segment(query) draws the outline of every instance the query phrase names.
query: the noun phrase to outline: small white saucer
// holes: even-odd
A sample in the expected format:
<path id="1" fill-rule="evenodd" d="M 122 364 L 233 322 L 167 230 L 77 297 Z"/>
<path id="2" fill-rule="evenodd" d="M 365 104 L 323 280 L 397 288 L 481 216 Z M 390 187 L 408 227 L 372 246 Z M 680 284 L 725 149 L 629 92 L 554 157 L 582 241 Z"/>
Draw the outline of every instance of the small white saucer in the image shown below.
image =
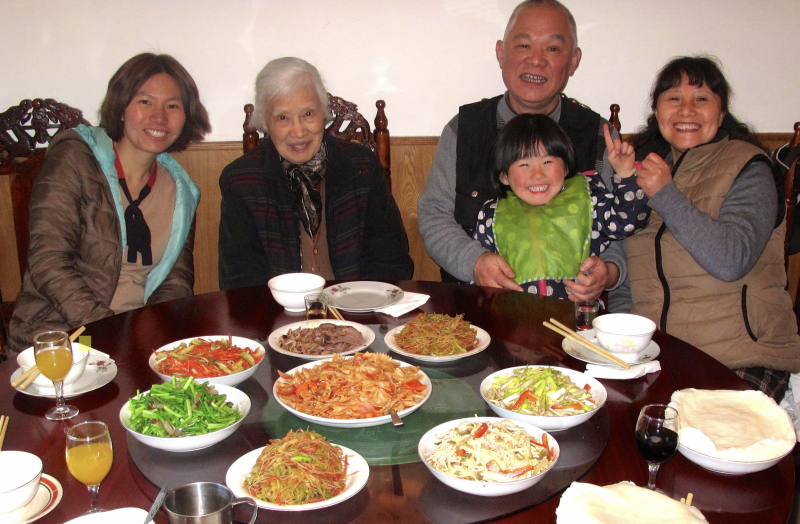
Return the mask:
<path id="1" fill-rule="evenodd" d="M 0 524 L 23 524 L 35 521 L 52 511 L 61 501 L 63 493 L 63 489 L 60 483 L 53 477 L 46 474 L 42 474 L 38 491 L 31 502 L 21 510 L 8 515 L 0 515 Z"/>
<path id="2" fill-rule="evenodd" d="M 577 359 L 588 363 L 619 368 L 618 365 L 565 338 L 562 341 L 562 347 L 567 354 Z M 660 348 L 657 343 L 652 340 L 645 349 L 629 357 L 624 355 L 614 354 L 632 365 L 636 365 L 652 361 L 656 359 L 660 353 Z M 579 335 L 596 344 L 598 343 L 593 329 L 589 330 L 578 332 Z"/>
<path id="3" fill-rule="evenodd" d="M 84 515 L 68 521 L 63 524 L 106 524 L 110 522 L 117 524 L 141 524 L 147 515 L 147 511 L 143 509 L 130 507 L 128 508 L 123 508 Z M 152 519 L 149 524 L 153 523 Z"/>

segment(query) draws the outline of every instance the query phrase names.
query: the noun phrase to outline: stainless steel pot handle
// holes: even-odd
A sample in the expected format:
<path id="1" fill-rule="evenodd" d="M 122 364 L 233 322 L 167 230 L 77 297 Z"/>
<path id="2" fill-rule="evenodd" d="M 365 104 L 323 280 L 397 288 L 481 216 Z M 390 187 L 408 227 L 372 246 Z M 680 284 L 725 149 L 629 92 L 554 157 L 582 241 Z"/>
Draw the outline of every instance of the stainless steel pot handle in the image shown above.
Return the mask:
<path id="1" fill-rule="evenodd" d="M 254 524 L 257 518 L 258 514 L 258 506 L 256 502 L 252 498 L 246 497 L 240 497 L 234 498 L 231 502 L 231 506 L 234 507 L 239 504 L 248 504 L 253 506 L 253 514 L 248 524 Z"/>

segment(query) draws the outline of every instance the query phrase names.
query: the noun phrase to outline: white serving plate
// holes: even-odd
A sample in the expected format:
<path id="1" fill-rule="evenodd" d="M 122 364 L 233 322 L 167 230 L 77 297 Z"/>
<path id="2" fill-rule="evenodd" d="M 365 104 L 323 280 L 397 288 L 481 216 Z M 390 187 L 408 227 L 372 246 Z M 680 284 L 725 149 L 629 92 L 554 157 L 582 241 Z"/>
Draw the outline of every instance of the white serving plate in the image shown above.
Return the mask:
<path id="1" fill-rule="evenodd" d="M 391 422 L 391 416 L 387 415 L 365 419 L 334 419 L 315 416 L 304 413 L 293 408 L 283 402 L 277 392 L 277 387 L 283 379 L 278 379 L 273 386 L 273 396 L 282 407 L 299 418 L 311 422 L 329 427 L 358 428 L 371 427 Z M 421 407 L 430 397 L 432 389 L 432 384 L 430 379 L 425 373 L 420 370 L 419 373 L 423 376 L 420 381 L 423 385 L 427 386 L 425 395 L 419 403 L 397 413 L 402 418 L 412 413 Z M 322 363 L 321 361 L 313 361 L 294 368 L 286 373 L 291 375 L 297 370 L 305 368 L 311 368 Z M 403 362 L 399 362 L 401 367 L 407 367 L 412 365 Z"/>
<path id="2" fill-rule="evenodd" d="M 499 482 L 477 481 L 458 478 L 439 471 L 429 465 L 428 460 L 435 447 L 434 442 L 436 437 L 465 421 L 472 421 L 498 423 L 501 419 L 494 417 L 473 417 L 449 421 L 435 427 L 423 435 L 418 446 L 418 452 L 422 461 L 435 477 L 453 489 L 472 494 L 487 497 L 501 496 L 519 492 L 531 487 L 540 481 L 547 473 L 553 469 L 560 456 L 560 448 L 555 438 L 548 434 L 548 445 L 553 451 L 553 462 L 548 469 L 533 477 L 505 482 Z M 542 435 L 547 433 L 539 428 L 525 422 L 513 421 L 518 426 L 524 428 L 528 435 L 536 437 L 541 443 Z"/>
<path id="3" fill-rule="evenodd" d="M 324 288 L 323 293 L 329 297 L 329 305 L 344 311 L 355 312 L 372 312 L 392 305 L 401 301 L 404 295 L 404 291 L 397 286 L 381 282 L 369 281 L 356 281 L 352 282 L 346 282 Z"/>
<path id="4" fill-rule="evenodd" d="M 747 462 L 748 461 L 736 461 L 714 457 L 698 452 L 686 446 L 679 442 L 678 447 L 678 451 L 688 459 L 693 462 L 704 468 L 721 474 L 732 475 L 740 475 L 757 472 L 768 469 L 776 464 L 792 451 L 792 448 L 782 455 L 776 458 L 768 460 Z"/>
<path id="5" fill-rule="evenodd" d="M 129 426 L 130 414 L 130 400 L 120 409 L 120 420 L 123 426 L 133 437 L 146 445 L 166 451 L 179 452 L 193 451 L 206 448 L 218 443 L 225 439 L 235 432 L 247 416 L 251 407 L 251 401 L 247 395 L 234 387 L 217 384 L 214 386 L 218 393 L 227 395 L 227 402 L 232 402 L 240 411 L 242 418 L 229 426 L 206 434 L 183 437 L 163 437 L 144 435 L 135 431 Z M 150 391 L 142 392 L 142 396 Z"/>
<path id="6" fill-rule="evenodd" d="M 391 330 L 385 335 L 384 340 L 385 344 L 393 351 L 404 356 L 429 363 L 444 362 L 448 362 L 472 356 L 486 349 L 491 341 L 491 337 L 486 331 L 479 327 L 471 324 L 471 326 L 476 332 L 476 337 L 478 340 L 478 346 L 474 349 L 461 354 L 444 356 L 422 355 L 405 351 L 398 346 L 395 341 L 395 334 L 399 333 L 406 325 L 399 326 Z"/>
<path id="7" fill-rule="evenodd" d="M 221 377 L 193 377 L 196 379 L 216 385 L 235 386 L 251 377 L 264 359 L 265 349 L 261 344 L 253 340 L 242 337 L 232 336 L 232 344 L 241 348 L 256 349 L 263 358 L 253 366 L 245 370 Z M 203 336 L 184 339 L 169 343 L 156 350 L 150 357 L 148 361 L 150 367 L 159 377 L 164 382 L 168 382 L 172 380 L 172 375 L 166 375 L 156 370 L 155 365 L 156 353 L 164 351 L 170 351 L 182 343 L 188 344 L 193 340 L 200 338 L 211 341 L 224 340 L 228 340 L 228 335 L 216 335 L 214 336 Z"/>
<path id="8" fill-rule="evenodd" d="M 587 412 L 559 417 L 551 416 L 528 415 L 516 412 L 494 404 L 487 399 L 487 393 L 496 377 L 503 375 L 510 375 L 514 370 L 524 368 L 525 366 L 512 367 L 495 372 L 485 378 L 480 385 L 480 392 L 484 400 L 499 417 L 510 419 L 514 421 L 526 423 L 550 431 L 567 429 L 586 422 L 602 408 L 607 399 L 607 390 L 599 381 L 580 372 L 568 368 L 549 366 L 526 366 L 530 368 L 544 368 L 549 367 L 562 373 L 567 376 L 579 387 L 589 384 L 591 388 L 591 392 L 597 406 L 595 409 Z"/>
<path id="9" fill-rule="evenodd" d="M 279 344 L 280 337 L 287 333 L 288 331 L 300 328 L 314 328 L 324 323 L 339 325 L 350 326 L 358 330 L 364 338 L 365 343 L 347 351 L 337 354 L 341 356 L 350 355 L 363 350 L 370 346 L 374 341 L 376 337 L 374 332 L 371 328 L 355 322 L 332 319 L 322 319 L 318 320 L 309 320 L 293 323 L 279 328 L 272 332 L 268 339 L 269 346 L 276 352 L 295 357 L 308 360 L 321 360 L 331 358 L 333 354 L 314 355 L 298 354 L 281 348 Z"/>
<path id="10" fill-rule="evenodd" d="M 236 497 L 245 497 L 252 498 L 259 507 L 272 510 L 293 512 L 312 510 L 336 505 L 354 496 L 365 486 L 369 476 L 369 466 L 362 456 L 350 449 L 343 446 L 338 446 L 348 458 L 347 479 L 345 490 L 341 493 L 329 499 L 323 501 L 299 505 L 279 505 L 254 498 L 243 487 L 244 481 L 259 457 L 264 447 L 256 449 L 242 456 L 231 465 L 226 474 L 226 483 Z"/>
<path id="11" fill-rule="evenodd" d="M 127 508 L 121 508 L 103 512 L 84 515 L 66 522 L 65 524 L 105 524 L 112 522 L 115 524 L 141 524 L 148 513 L 145 509 L 129 507 Z M 153 524 L 152 520 L 147 523 Z"/>

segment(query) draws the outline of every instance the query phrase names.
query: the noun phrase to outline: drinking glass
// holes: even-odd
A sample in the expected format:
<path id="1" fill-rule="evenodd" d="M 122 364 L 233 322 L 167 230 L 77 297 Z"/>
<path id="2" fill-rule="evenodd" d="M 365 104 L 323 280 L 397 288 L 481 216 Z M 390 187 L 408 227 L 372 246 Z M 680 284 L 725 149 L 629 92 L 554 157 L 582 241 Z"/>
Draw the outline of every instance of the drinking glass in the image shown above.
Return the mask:
<path id="1" fill-rule="evenodd" d="M 601 306 L 597 300 L 585 300 L 581 301 L 575 302 L 575 313 L 576 331 L 581 331 L 593 329 L 593 321 L 596 317 Z"/>
<path id="2" fill-rule="evenodd" d="M 310 294 L 304 296 L 304 300 L 307 320 L 320 319 L 325 319 L 327 316 L 327 312 L 329 300 L 327 295 L 320 293 Z"/>
<path id="3" fill-rule="evenodd" d="M 655 482 L 659 466 L 668 460 L 675 454 L 679 441 L 679 415 L 676 409 L 662 404 L 645 405 L 641 410 L 637 421 L 635 433 L 638 452 L 648 463 L 649 475 L 648 488 L 652 490 L 657 491 Z"/>
<path id="4" fill-rule="evenodd" d="M 48 331 L 34 336 L 34 354 L 37 367 L 42 374 L 53 382 L 56 394 L 57 403 L 55 407 L 46 412 L 46 418 L 53 420 L 62 420 L 72 418 L 80 412 L 76 407 L 65 404 L 63 394 L 63 380 L 70 371 L 73 363 L 73 355 L 67 333 L 60 331 Z"/>
<path id="5" fill-rule="evenodd" d="M 104 511 L 97 506 L 97 501 L 100 484 L 110 470 L 113 462 L 113 452 L 110 434 L 105 423 L 98 421 L 90 421 L 81 423 L 71 427 L 67 430 L 66 449 L 66 460 L 69 471 L 76 479 L 87 486 L 91 499 L 89 513 L 94 513 Z"/>

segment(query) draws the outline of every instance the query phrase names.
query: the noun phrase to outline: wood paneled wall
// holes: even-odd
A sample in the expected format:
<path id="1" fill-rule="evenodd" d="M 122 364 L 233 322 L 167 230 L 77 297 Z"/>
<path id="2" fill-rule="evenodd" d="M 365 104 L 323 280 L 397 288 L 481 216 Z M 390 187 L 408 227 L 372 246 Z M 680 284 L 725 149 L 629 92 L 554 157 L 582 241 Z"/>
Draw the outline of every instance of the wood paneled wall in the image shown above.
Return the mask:
<path id="1" fill-rule="evenodd" d="M 218 142 L 194 145 L 184 152 L 174 155 L 201 189 L 201 198 L 197 213 L 197 227 L 195 249 L 195 293 L 200 294 L 218 290 L 218 259 L 217 255 L 220 200 L 218 181 L 219 175 L 224 167 L 242 154 L 242 142 Z M 424 187 L 433 158 L 438 137 L 392 137 L 391 141 L 392 191 L 399 207 L 409 239 L 411 256 L 415 263 L 414 280 L 440 280 L 438 265 L 427 255 L 417 228 L 416 202 Z M 0 176 L 0 289 L 4 301 L 14 300 L 20 287 L 19 269 L 17 259 L 10 198 L 8 177 Z M 767 148 L 773 149 L 789 141 L 791 137 L 790 133 L 770 133 L 759 135 Z M 790 289 L 796 289 L 800 271 L 800 263 L 794 277 L 795 285 L 790 284 Z"/>

